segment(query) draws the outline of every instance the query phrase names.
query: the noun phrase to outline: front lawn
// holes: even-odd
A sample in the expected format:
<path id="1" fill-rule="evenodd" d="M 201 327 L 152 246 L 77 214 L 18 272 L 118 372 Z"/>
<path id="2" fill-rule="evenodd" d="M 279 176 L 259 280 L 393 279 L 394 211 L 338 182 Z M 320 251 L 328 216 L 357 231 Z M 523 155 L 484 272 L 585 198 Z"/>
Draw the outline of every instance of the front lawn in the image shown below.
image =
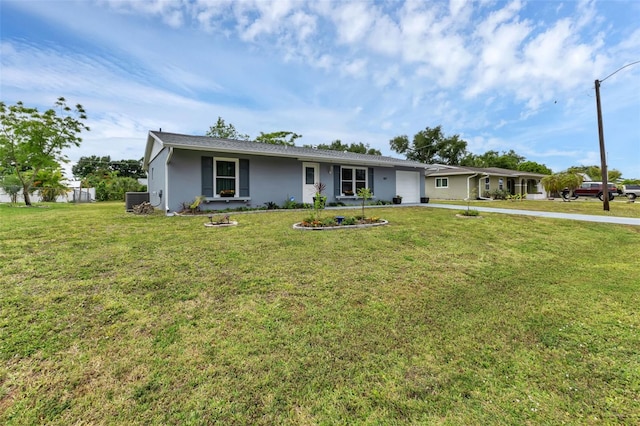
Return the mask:
<path id="1" fill-rule="evenodd" d="M 122 202 L 23 208 L 0 204 L 0 425 L 124 424 L 638 424 L 640 420 L 640 270 L 637 259 L 640 248 L 640 227 L 482 213 L 483 219 L 460 219 L 453 210 L 412 207 L 375 209 L 375 215 L 390 221 L 386 227 L 302 233 L 291 228 L 305 212 L 264 212 L 230 215 L 238 227 L 206 228 L 207 217 L 137 216 L 125 213 Z M 358 209 L 321 213 L 357 215 Z"/>

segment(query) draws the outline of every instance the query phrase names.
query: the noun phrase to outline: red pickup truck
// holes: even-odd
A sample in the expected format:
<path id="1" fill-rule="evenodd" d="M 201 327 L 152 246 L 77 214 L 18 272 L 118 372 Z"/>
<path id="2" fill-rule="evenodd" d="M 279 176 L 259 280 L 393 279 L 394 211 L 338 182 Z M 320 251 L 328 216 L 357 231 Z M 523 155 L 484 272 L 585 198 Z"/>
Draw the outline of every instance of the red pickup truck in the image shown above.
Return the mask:
<path id="1" fill-rule="evenodd" d="M 598 197 L 601 201 L 604 198 L 603 193 L 603 187 L 602 182 L 594 182 L 591 181 L 582 183 L 580 187 L 576 188 L 573 195 L 576 197 L 582 196 L 589 197 Z M 609 191 L 609 200 L 613 200 L 618 191 L 615 185 L 616 184 L 608 183 Z"/>

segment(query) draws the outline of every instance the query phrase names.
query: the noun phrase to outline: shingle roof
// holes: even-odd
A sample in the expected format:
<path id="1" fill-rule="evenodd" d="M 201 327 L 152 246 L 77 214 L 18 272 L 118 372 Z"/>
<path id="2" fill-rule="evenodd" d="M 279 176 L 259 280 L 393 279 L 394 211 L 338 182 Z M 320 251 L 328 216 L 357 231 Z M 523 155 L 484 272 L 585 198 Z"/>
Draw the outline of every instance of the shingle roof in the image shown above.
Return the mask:
<path id="1" fill-rule="evenodd" d="M 149 131 L 148 145 L 154 140 L 165 146 L 184 149 L 248 154 L 257 155 L 297 158 L 301 160 L 332 162 L 338 162 L 350 164 L 392 167 L 399 166 L 427 169 L 432 166 L 419 162 L 383 156 L 328 150 L 254 142 L 215 138 L 204 136 L 196 136 L 154 131 Z"/>
<path id="2" fill-rule="evenodd" d="M 494 167 L 485 168 L 461 166 L 439 166 L 430 167 L 430 169 L 424 174 L 427 176 L 438 176 L 459 175 L 463 175 L 477 173 L 486 174 L 494 176 L 517 177 L 535 177 L 537 178 L 546 176 L 544 174 L 512 170 Z"/>

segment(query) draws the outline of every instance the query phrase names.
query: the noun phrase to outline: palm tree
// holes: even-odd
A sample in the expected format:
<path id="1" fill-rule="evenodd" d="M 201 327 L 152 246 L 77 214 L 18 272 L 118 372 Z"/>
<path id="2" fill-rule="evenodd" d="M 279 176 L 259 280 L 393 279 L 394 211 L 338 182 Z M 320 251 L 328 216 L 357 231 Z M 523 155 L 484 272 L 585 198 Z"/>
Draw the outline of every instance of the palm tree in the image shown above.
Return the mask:
<path id="1" fill-rule="evenodd" d="M 554 196 L 554 194 L 559 194 L 563 189 L 567 188 L 571 193 L 582 184 L 583 178 L 579 174 L 573 173 L 557 173 L 555 174 L 546 176 L 541 179 L 541 183 L 547 192 L 549 196 Z"/>

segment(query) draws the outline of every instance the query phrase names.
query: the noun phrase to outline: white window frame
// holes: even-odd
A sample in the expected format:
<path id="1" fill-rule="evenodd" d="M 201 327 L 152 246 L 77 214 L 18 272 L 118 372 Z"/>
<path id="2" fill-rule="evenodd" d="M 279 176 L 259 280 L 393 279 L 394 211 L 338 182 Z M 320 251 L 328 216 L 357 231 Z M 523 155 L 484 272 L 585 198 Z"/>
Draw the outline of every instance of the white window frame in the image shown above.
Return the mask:
<path id="1" fill-rule="evenodd" d="M 223 198 L 227 197 L 221 197 L 219 194 L 220 191 L 217 188 L 217 162 L 229 162 L 234 163 L 235 167 L 235 176 L 232 178 L 235 180 L 234 187 L 234 198 L 239 197 L 239 158 L 214 157 L 213 171 L 213 175 L 214 197 Z M 221 176 L 221 178 L 232 179 L 226 176 Z"/>
<path id="2" fill-rule="evenodd" d="M 498 183 L 498 188 L 499 190 L 503 190 L 504 188 L 504 180 L 503 178 L 499 178 Z"/>
<path id="3" fill-rule="evenodd" d="M 345 166 L 341 166 L 340 173 L 340 192 L 342 196 L 346 196 L 342 189 L 343 187 L 343 182 L 351 182 L 353 190 L 353 196 L 357 196 L 357 191 L 356 182 L 362 182 L 362 180 L 356 179 L 356 170 L 360 170 L 364 171 L 365 180 L 364 181 L 365 185 L 364 188 L 369 188 L 368 175 L 369 175 L 367 167 Z M 352 172 L 352 176 L 351 180 L 343 180 L 343 170 L 350 169 Z"/>
<path id="4" fill-rule="evenodd" d="M 485 189 L 485 191 L 489 191 L 490 189 L 490 177 L 486 177 L 485 180 L 485 185 L 484 183 Z"/>
<path id="5" fill-rule="evenodd" d="M 440 178 L 435 178 L 435 188 L 439 188 L 437 189 L 444 188 L 448 188 L 448 184 L 449 178 L 447 177 L 438 177 Z"/>

